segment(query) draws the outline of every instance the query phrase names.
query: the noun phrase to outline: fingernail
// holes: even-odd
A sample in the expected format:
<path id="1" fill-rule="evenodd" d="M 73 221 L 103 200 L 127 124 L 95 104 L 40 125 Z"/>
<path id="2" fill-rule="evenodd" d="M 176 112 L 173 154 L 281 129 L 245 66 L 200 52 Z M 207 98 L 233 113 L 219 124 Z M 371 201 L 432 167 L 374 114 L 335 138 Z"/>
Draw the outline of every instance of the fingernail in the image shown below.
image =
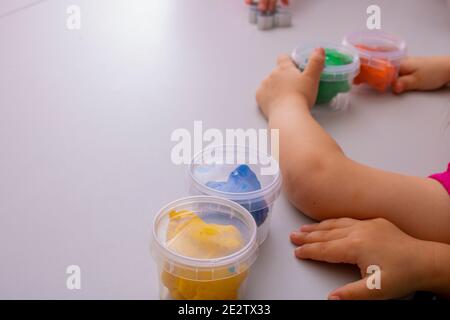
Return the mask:
<path id="1" fill-rule="evenodd" d="M 325 54 L 325 52 L 323 48 L 319 47 L 320 48 L 315 48 L 314 51 L 316 53 L 320 55 L 320 56 L 324 56 Z"/>
<path id="2" fill-rule="evenodd" d="M 297 256 L 300 252 L 301 254 L 302 248 L 302 246 L 300 246 L 295 249 L 295 253 Z"/>
<path id="3" fill-rule="evenodd" d="M 340 300 L 340 297 L 336 295 L 333 295 L 329 297 L 329 300 Z"/>
<path id="4" fill-rule="evenodd" d="M 301 235 L 302 233 L 297 231 L 293 231 L 292 233 L 291 231 L 291 236 L 296 237 L 302 236 Z"/>

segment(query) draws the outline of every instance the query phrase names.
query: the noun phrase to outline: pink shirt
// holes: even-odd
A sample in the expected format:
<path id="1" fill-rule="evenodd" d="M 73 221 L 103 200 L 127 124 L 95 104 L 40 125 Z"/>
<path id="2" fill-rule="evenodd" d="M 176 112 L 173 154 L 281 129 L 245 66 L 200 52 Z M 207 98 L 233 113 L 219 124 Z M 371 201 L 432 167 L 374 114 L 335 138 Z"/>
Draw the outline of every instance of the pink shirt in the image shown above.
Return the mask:
<path id="1" fill-rule="evenodd" d="M 444 172 L 431 175 L 430 178 L 434 179 L 441 183 L 445 189 L 446 189 L 450 196 L 450 162 L 448 165 L 447 171 Z"/>

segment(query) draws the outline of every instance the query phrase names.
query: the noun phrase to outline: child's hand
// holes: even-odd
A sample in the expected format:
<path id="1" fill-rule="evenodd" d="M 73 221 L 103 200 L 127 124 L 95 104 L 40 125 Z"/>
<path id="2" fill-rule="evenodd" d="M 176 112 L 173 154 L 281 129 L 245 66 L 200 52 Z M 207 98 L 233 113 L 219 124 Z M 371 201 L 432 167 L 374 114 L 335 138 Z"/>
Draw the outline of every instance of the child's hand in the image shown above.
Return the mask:
<path id="1" fill-rule="evenodd" d="M 430 278 L 428 272 L 433 269 L 427 266 L 433 259 L 428 256 L 432 250 L 425 249 L 427 242 L 416 239 L 404 233 L 393 224 L 383 219 L 365 220 L 361 221 L 347 218 L 327 220 L 317 224 L 301 226 L 300 232 L 292 232 L 290 241 L 299 246 L 295 251 L 295 255 L 301 259 L 310 259 L 334 263 L 343 263 L 358 264 L 363 279 L 346 285 L 329 294 L 329 299 L 384 299 L 401 297 L 425 287 L 423 281 Z M 381 270 L 381 289 L 368 289 L 366 284 L 368 275 L 366 273 L 369 265 L 377 265 Z"/>
<path id="2" fill-rule="evenodd" d="M 450 82 L 450 56 L 442 56 L 438 57 L 408 57 L 400 64 L 399 77 L 394 83 L 393 88 L 395 93 L 400 93 L 413 90 L 433 90 L 441 88 Z"/>
<path id="3" fill-rule="evenodd" d="M 269 118 L 272 110 L 276 108 L 279 104 L 293 99 L 298 102 L 303 102 L 300 104 L 307 105 L 310 109 L 314 105 L 317 95 L 321 72 L 322 72 L 325 58 L 325 53 L 323 48 L 317 48 L 310 56 L 308 64 L 303 72 L 300 71 L 288 55 L 283 55 L 278 58 L 278 66 L 272 72 L 261 84 L 256 94 L 256 99 L 259 106 L 265 116 Z"/>
<path id="4" fill-rule="evenodd" d="M 274 11 L 276 7 L 278 0 L 260 0 L 258 6 L 259 10 L 264 11 Z M 289 0 L 281 0 L 281 1 L 284 5 L 288 5 L 289 4 Z M 251 0 L 245 0 L 245 1 L 249 6 L 253 1 Z"/>

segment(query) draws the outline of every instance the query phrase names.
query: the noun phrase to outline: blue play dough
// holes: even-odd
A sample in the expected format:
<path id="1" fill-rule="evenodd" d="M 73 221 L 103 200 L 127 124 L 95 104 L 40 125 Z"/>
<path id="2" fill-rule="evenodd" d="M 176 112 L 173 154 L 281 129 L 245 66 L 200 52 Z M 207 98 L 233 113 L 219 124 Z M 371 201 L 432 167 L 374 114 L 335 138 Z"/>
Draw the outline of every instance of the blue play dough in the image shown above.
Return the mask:
<path id="1" fill-rule="evenodd" d="M 223 192 L 238 193 L 243 193 L 261 190 L 261 185 L 254 172 L 246 165 L 239 165 L 235 170 L 231 172 L 226 182 L 221 182 L 211 181 L 206 183 L 206 186 Z M 258 199 L 253 202 L 247 203 L 239 203 L 244 207 L 252 214 L 258 227 L 266 220 L 269 211 L 265 202 L 264 199 Z M 252 211 L 251 207 L 257 207 L 262 209 Z"/>

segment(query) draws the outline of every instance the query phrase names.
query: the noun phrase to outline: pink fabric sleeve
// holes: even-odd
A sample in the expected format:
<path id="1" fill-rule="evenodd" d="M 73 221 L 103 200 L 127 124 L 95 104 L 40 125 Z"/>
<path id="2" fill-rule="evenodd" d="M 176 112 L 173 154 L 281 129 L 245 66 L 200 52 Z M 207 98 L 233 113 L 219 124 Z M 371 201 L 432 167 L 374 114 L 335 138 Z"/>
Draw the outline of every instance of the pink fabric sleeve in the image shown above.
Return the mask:
<path id="1" fill-rule="evenodd" d="M 445 189 L 446 189 L 450 196 L 450 162 L 448 165 L 447 171 L 440 173 L 434 174 L 428 177 L 434 179 L 441 183 Z"/>

